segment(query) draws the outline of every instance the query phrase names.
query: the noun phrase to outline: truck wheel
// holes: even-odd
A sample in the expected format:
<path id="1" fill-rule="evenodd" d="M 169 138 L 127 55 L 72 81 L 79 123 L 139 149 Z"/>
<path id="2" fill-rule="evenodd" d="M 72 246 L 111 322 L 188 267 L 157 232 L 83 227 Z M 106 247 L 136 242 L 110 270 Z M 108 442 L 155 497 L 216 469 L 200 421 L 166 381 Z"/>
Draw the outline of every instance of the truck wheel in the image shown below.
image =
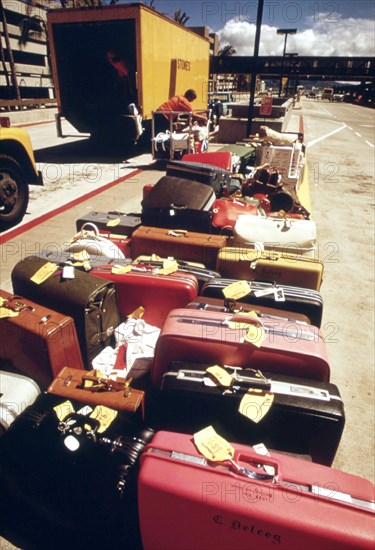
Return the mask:
<path id="1" fill-rule="evenodd" d="M 0 154 L 0 231 L 5 230 L 19 223 L 22 219 L 27 209 L 29 198 L 29 190 L 28 185 L 21 167 L 17 161 L 10 156 L 4 154 Z"/>

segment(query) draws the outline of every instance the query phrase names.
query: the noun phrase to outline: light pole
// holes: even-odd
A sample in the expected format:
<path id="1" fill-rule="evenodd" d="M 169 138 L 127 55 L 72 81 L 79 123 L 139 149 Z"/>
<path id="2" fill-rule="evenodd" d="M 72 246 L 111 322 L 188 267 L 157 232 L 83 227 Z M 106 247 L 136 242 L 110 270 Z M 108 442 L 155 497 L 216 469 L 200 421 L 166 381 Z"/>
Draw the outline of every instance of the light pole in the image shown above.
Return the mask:
<path id="1" fill-rule="evenodd" d="M 295 34 L 297 33 L 297 29 L 277 29 L 277 31 L 276 31 L 278 35 L 283 35 L 285 36 L 284 43 L 283 55 L 282 64 L 282 69 L 280 78 L 279 93 L 279 97 L 281 97 L 282 87 L 282 81 L 285 69 L 285 56 L 286 52 L 287 38 L 289 34 Z"/>

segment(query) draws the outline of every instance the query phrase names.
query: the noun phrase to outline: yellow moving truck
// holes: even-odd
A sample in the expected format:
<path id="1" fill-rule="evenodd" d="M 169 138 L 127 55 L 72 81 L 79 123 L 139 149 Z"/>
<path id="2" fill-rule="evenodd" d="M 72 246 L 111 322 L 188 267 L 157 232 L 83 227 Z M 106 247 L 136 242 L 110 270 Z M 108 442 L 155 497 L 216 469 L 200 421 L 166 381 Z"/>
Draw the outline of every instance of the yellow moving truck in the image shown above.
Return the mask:
<path id="1" fill-rule="evenodd" d="M 125 112 L 118 108 L 118 87 L 121 80 L 115 67 L 108 60 L 109 54 L 125 60 L 131 74 L 134 102 L 145 126 L 150 125 L 153 110 L 174 94 L 182 94 L 189 88 L 195 89 L 198 95 L 193 109 L 202 110 L 207 108 L 207 93 L 209 66 L 209 40 L 142 4 L 126 4 L 92 8 L 54 9 L 49 11 L 47 20 L 52 69 L 58 107 L 58 121 L 64 116 L 78 131 L 113 141 L 115 136 L 125 137 L 130 141 L 135 140 L 137 135 L 134 112 Z"/>

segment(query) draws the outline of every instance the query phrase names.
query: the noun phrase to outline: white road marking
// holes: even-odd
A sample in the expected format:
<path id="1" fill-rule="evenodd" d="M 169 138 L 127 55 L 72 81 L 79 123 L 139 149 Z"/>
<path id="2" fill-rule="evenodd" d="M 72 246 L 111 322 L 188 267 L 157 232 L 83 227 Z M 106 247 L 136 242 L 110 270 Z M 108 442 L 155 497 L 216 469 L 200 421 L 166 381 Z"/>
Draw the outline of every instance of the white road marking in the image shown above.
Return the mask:
<path id="1" fill-rule="evenodd" d="M 366 140 L 365 139 L 365 143 L 369 145 L 370 147 L 374 148 L 375 147 L 374 144 L 373 144 L 370 142 Z"/>
<path id="2" fill-rule="evenodd" d="M 362 135 L 360 133 L 356 132 L 355 133 L 358 137 L 362 137 Z"/>
<path id="3" fill-rule="evenodd" d="M 344 124 L 343 125 L 329 133 L 325 135 L 321 136 L 307 144 L 307 147 L 311 148 L 311 147 L 329 137 L 337 133 L 346 128 L 348 127 L 346 126 L 348 125 Z"/>

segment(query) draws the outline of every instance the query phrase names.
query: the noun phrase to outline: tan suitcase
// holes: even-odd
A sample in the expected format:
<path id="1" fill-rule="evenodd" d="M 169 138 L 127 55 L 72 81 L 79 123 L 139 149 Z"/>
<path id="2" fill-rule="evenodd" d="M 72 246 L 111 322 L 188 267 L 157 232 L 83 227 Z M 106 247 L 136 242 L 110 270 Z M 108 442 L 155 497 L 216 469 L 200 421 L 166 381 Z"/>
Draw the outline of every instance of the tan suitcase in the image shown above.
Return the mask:
<path id="1" fill-rule="evenodd" d="M 225 247 L 219 251 L 216 269 L 222 276 L 227 278 L 266 281 L 315 290 L 319 290 L 321 286 L 323 278 L 324 265 L 322 261 L 312 259 L 291 254 L 280 253 L 272 251 L 269 252 L 244 248 L 230 247 Z"/>
<path id="2" fill-rule="evenodd" d="M 141 255 L 145 255 L 155 254 L 166 257 L 171 256 L 178 259 L 188 261 L 201 262 L 208 268 L 214 269 L 216 265 L 219 250 L 225 246 L 227 241 L 227 237 L 219 235 L 214 235 L 181 230 L 173 230 L 165 228 L 161 228 L 145 226 L 141 226 L 133 233 L 131 242 L 132 248 L 132 258 L 136 258 Z"/>

